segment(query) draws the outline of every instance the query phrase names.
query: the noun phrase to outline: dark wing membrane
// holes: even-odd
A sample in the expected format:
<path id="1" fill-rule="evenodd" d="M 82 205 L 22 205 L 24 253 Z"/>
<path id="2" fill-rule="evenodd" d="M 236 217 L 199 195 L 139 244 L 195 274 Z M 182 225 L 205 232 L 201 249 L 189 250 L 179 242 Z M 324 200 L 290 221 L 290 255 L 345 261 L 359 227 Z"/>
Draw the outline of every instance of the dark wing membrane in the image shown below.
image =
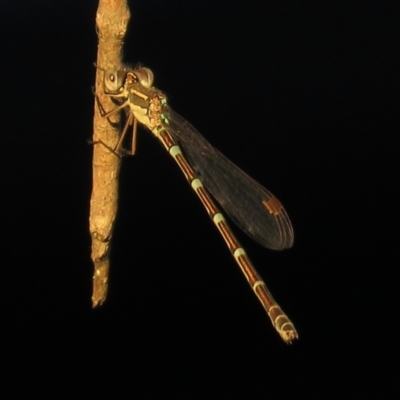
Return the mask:
<path id="1" fill-rule="evenodd" d="M 291 247 L 293 242 L 293 229 L 288 215 L 276 197 L 240 169 L 206 141 L 194 127 L 168 107 L 166 114 L 169 118 L 169 123 L 165 127 L 171 135 L 181 146 L 184 153 L 193 169 L 208 190 L 226 212 L 235 224 L 253 239 L 267 248 L 278 250 Z"/>

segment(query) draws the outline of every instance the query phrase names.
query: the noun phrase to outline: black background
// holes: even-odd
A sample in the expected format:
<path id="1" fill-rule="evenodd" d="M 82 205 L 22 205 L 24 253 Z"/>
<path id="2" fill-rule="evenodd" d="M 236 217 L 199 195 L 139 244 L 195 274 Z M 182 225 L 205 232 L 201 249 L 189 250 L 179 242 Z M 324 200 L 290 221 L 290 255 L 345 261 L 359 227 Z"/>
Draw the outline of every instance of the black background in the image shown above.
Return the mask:
<path id="1" fill-rule="evenodd" d="M 91 268 L 88 218 L 91 183 L 91 147 L 87 145 L 92 130 L 94 67 L 97 45 L 94 23 L 97 1 L 18 1 L 0 2 L 1 67 L 0 151 L 2 215 L 2 380 L 9 398 L 191 398 L 283 399 L 290 395 L 307 398 L 393 398 L 398 390 L 398 218 L 397 214 L 399 105 L 399 15 L 384 2 L 342 1 L 181 1 L 131 1 L 132 16 L 124 50 L 126 61 L 143 63 L 155 72 L 155 85 L 168 95 L 171 107 L 189 121 L 217 148 L 276 195 L 287 208 L 295 229 L 294 249 L 280 253 L 265 250 L 236 230 L 240 240 L 276 298 L 297 326 L 300 339 L 288 347 L 279 338 L 215 229 L 174 162 L 146 130 L 140 132 L 137 156 L 124 160 L 121 174 L 119 212 L 113 242 L 109 296 L 102 309 L 91 310 Z"/>

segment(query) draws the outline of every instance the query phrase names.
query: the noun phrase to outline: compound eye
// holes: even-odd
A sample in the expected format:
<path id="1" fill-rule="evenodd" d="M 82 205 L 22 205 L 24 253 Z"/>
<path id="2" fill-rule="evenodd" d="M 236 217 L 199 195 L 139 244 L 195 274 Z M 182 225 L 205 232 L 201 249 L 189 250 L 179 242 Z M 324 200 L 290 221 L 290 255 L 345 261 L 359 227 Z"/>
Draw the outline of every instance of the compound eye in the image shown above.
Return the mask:
<path id="1" fill-rule="evenodd" d="M 119 86 L 120 80 L 119 82 L 119 77 L 118 73 L 119 72 L 114 69 L 110 69 L 110 70 L 105 71 L 104 79 L 103 83 L 105 91 L 107 94 L 115 93 L 120 89 Z"/>
<path id="2" fill-rule="evenodd" d="M 151 88 L 154 80 L 154 76 L 151 70 L 147 68 L 140 68 L 135 71 L 135 72 L 138 82 L 142 85 L 148 88 Z"/>

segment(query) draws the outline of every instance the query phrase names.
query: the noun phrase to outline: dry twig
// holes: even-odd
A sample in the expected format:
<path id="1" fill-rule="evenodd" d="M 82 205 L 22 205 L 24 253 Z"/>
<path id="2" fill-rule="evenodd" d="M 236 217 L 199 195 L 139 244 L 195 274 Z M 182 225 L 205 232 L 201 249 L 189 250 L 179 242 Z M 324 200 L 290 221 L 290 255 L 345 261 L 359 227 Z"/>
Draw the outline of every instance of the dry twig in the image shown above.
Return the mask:
<path id="1" fill-rule="evenodd" d="M 101 305 L 107 296 L 110 247 L 114 223 L 117 214 L 118 198 L 118 183 L 120 164 L 120 159 L 105 147 L 100 145 L 93 145 L 93 182 L 90 215 L 90 230 L 92 241 L 92 252 L 91 256 L 94 266 L 92 302 L 93 307 Z M 95 89 L 100 102 L 106 111 L 115 107 L 108 96 L 104 96 L 102 83 L 103 77 L 103 70 L 112 67 L 118 68 L 121 64 L 123 39 L 125 35 L 130 16 L 127 0 L 100 0 L 96 16 L 96 24 L 99 42 L 98 46 L 97 67 Z M 113 146 L 117 143 L 119 135 L 119 116 L 114 116 L 107 119 L 101 117 L 97 104 L 95 103 L 93 143 L 101 141 Z"/>

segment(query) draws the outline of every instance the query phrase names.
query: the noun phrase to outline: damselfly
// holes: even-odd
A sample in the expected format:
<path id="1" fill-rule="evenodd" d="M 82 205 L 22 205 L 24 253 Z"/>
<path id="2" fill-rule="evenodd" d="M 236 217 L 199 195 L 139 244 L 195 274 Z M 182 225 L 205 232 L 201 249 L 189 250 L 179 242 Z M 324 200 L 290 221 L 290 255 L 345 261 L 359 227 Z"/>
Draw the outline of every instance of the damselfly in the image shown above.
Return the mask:
<path id="1" fill-rule="evenodd" d="M 280 250 L 291 247 L 293 242 L 293 230 L 289 217 L 280 202 L 267 190 L 241 170 L 207 142 L 195 128 L 170 108 L 165 95 L 153 87 L 153 73 L 147 68 L 132 69 L 124 68 L 104 70 L 104 93 L 119 102 L 119 106 L 107 113 L 101 110 L 103 116 L 108 117 L 124 109 L 127 111 L 127 120 L 117 144 L 114 148 L 107 147 L 117 154 L 123 153 L 122 144 L 129 127 L 133 125 L 132 149 L 129 154 L 134 154 L 136 145 L 137 121 L 146 126 L 161 142 L 177 163 L 191 186 L 200 199 L 210 217 L 215 224 L 248 282 L 268 314 L 274 326 L 284 341 L 289 343 L 298 336 L 295 327 L 273 298 L 266 285 L 253 266 L 245 251 L 232 233 L 224 217 L 209 194 L 217 201 L 227 214 L 243 231 L 260 244 L 271 249 Z"/>

